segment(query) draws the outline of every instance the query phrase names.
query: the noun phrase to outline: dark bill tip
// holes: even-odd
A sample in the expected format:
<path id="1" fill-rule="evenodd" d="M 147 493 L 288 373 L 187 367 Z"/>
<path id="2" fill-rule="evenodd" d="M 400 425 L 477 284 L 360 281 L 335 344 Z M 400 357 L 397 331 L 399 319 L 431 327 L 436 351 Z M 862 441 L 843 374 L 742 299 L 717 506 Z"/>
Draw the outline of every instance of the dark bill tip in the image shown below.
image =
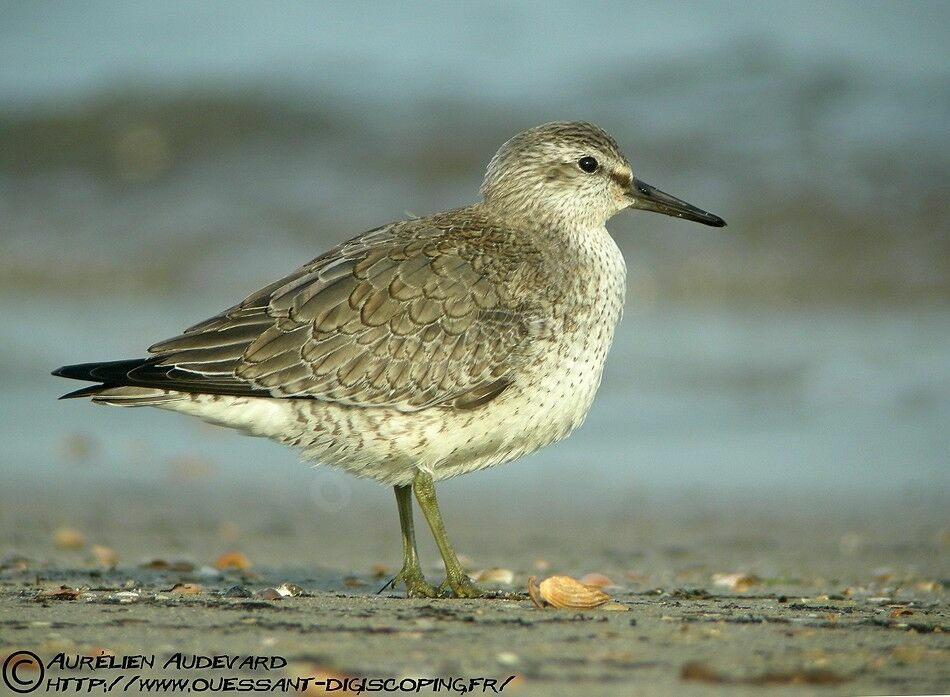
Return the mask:
<path id="1" fill-rule="evenodd" d="M 630 208 L 655 212 L 670 216 L 692 221 L 715 227 L 723 227 L 727 224 L 721 217 L 703 210 L 639 180 L 634 178 L 626 195 L 631 201 Z"/>

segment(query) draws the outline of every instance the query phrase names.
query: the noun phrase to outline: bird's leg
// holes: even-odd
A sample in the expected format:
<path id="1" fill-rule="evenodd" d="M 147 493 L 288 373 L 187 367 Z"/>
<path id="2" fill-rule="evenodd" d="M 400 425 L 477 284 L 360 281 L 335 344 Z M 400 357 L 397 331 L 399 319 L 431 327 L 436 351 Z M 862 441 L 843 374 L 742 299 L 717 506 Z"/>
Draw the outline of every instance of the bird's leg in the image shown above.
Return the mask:
<path id="1" fill-rule="evenodd" d="M 438 596 L 438 590 L 426 581 L 420 566 L 415 540 L 413 520 L 411 489 L 411 485 L 395 485 L 394 489 L 400 521 L 403 551 L 403 565 L 401 571 L 379 591 L 385 590 L 388 586 L 395 588 L 397 583 L 405 583 L 408 597 L 424 597 L 433 598 Z"/>
<path id="2" fill-rule="evenodd" d="M 476 598 L 486 596 L 498 597 L 506 594 L 481 589 L 468 577 L 448 540 L 435 495 L 434 484 L 430 475 L 420 471 L 414 478 L 413 487 L 419 505 L 429 525 L 444 562 L 447 577 L 439 590 L 443 590 L 447 586 L 456 598 Z"/>

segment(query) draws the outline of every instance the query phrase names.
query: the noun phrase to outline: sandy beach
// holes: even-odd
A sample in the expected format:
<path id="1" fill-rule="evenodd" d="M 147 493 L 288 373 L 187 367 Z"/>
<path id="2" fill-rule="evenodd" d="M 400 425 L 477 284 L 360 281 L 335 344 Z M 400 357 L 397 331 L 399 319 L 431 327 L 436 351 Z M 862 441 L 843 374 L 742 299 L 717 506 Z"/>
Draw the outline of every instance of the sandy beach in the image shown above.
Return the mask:
<path id="1" fill-rule="evenodd" d="M 950 691 L 946 560 L 950 539 L 945 517 L 926 493 L 904 494 L 892 501 L 837 501 L 819 494 L 753 502 L 739 496 L 712 502 L 667 495 L 605 510 L 583 510 L 571 505 L 492 510 L 491 502 L 452 498 L 447 520 L 473 571 L 499 567 L 512 571 L 513 581 L 497 588 L 523 592 L 530 576 L 603 574 L 611 584 L 604 590 L 627 609 L 571 611 L 536 607 L 531 600 L 406 600 L 396 591 L 376 592 L 399 563 L 397 529 L 388 495 L 376 490 L 331 515 L 317 511 L 303 497 L 203 483 L 170 485 L 162 491 L 118 487 L 76 492 L 43 492 L 29 484 L 5 490 L 0 501 L 0 654 L 29 650 L 43 658 L 112 655 L 118 668 L 46 670 L 43 678 L 189 678 L 204 690 L 208 680 L 316 677 L 338 690 L 344 678 L 480 678 L 506 681 L 505 695 L 585 694 L 929 694 Z M 279 657 L 276 669 L 183 668 L 180 662 L 162 666 L 179 653 L 183 656 Z M 134 656 L 152 656 L 156 664 L 140 669 L 120 662 Z M 439 558 L 426 540 L 424 563 Z M 295 594 L 278 598 L 275 590 L 284 585 Z M 439 578 L 439 567 L 427 565 L 431 579 Z"/>

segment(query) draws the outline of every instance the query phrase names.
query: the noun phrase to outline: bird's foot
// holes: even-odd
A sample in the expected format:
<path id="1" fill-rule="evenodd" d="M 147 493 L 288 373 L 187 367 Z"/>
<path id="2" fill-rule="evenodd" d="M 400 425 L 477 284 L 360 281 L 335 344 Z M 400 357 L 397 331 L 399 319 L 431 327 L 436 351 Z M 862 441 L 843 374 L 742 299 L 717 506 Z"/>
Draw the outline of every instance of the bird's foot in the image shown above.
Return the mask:
<path id="1" fill-rule="evenodd" d="M 520 594 L 499 590 L 482 588 L 474 583 L 471 578 L 463 574 L 459 577 L 447 577 L 439 587 L 439 592 L 449 597 L 464 598 L 508 599 L 509 600 L 521 598 Z"/>
<path id="2" fill-rule="evenodd" d="M 427 582 L 421 570 L 418 566 L 412 567 L 405 567 L 390 581 L 380 589 L 379 593 L 388 588 L 395 589 L 397 585 L 401 583 L 405 585 L 407 597 L 412 598 L 436 598 L 440 596 L 440 590 Z"/>

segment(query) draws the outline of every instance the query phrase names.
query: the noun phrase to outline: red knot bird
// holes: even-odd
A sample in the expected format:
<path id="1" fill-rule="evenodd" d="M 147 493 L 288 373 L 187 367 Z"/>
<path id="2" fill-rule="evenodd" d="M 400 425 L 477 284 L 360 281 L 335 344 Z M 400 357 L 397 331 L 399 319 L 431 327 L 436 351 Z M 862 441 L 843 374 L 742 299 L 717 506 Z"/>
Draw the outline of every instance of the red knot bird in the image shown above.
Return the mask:
<path id="1" fill-rule="evenodd" d="M 625 299 L 625 262 L 604 224 L 625 208 L 653 211 L 713 226 L 725 226 L 724 220 L 638 180 L 615 141 L 596 125 L 580 122 L 556 122 L 529 129 L 508 140 L 489 162 L 478 202 L 464 208 L 385 225 L 348 240 L 221 313 L 151 347 L 147 358 L 64 366 L 53 375 L 98 383 L 63 396 L 88 397 L 100 404 L 155 407 L 180 412 L 299 448 L 306 458 L 394 487 L 402 534 L 403 566 L 391 585 L 404 584 L 410 597 L 478 597 L 485 594 L 466 574 L 448 540 L 435 495 L 435 482 L 517 459 L 567 436 L 583 422 L 595 395 Z M 412 507 L 413 492 L 444 560 L 446 578 L 438 588 L 425 580 L 416 551 Z"/>

